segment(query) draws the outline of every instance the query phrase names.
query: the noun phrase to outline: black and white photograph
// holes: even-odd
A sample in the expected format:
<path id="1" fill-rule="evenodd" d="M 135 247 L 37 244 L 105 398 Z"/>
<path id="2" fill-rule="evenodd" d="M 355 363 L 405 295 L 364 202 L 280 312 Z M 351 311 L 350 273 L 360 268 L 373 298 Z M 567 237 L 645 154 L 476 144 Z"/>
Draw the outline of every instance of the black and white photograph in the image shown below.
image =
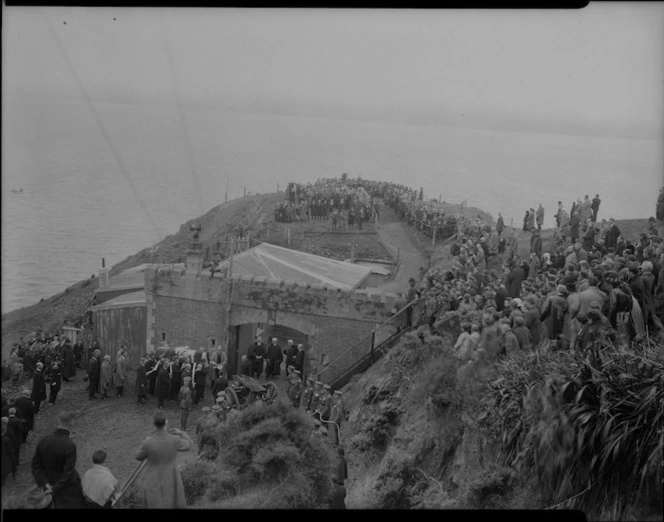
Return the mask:
<path id="1" fill-rule="evenodd" d="M 664 474 L 664 2 L 589 2 L 576 8 L 198 7 L 2 5 L 2 274 L 2 514 L 18 520 L 23 509 L 384 510 L 447 511 L 446 517 L 504 513 L 601 521 L 662 520 Z"/>

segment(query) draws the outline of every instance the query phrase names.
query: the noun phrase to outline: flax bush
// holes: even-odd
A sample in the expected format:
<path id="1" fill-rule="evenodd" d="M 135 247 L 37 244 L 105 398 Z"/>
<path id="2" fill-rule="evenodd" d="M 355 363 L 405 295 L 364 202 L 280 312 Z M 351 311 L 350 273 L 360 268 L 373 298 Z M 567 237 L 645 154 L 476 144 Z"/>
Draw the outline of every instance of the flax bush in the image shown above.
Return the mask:
<path id="1" fill-rule="evenodd" d="M 495 427 L 502 442 L 503 464 L 537 477 L 545 501 L 556 507 L 582 509 L 590 519 L 626 518 L 639 499 L 659 499 L 661 506 L 662 454 L 662 435 L 658 432 L 662 425 L 664 357 L 660 348 L 638 343 L 630 347 L 613 344 L 608 337 L 602 337 L 584 354 L 540 350 L 519 358 L 508 357 L 497 365 L 498 378 L 490 384 L 490 392 L 485 402 L 487 410 L 486 423 Z"/>

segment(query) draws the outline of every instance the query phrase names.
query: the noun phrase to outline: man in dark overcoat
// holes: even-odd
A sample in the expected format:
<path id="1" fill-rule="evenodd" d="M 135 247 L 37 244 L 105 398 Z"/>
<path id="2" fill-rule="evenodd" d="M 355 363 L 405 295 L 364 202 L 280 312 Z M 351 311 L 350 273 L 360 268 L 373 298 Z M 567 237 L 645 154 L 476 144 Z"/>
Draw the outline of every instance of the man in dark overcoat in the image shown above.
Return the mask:
<path id="1" fill-rule="evenodd" d="M 67 337 L 64 342 L 64 345 L 61 351 L 62 363 L 61 372 L 63 381 L 68 382 L 70 378 L 75 377 L 75 362 L 74 358 L 73 349 L 70 341 Z"/>
<path id="2" fill-rule="evenodd" d="M 266 376 L 268 379 L 274 376 L 279 376 L 280 374 L 281 363 L 283 362 L 283 355 L 281 346 L 279 346 L 277 338 L 273 337 L 270 344 L 267 349 L 267 362 L 265 370 Z"/>
<path id="3" fill-rule="evenodd" d="M 297 348 L 299 348 L 295 356 L 294 366 L 296 370 L 298 370 L 303 377 L 305 376 L 304 368 L 305 364 L 305 352 L 304 345 L 300 343 Z"/>
<path id="4" fill-rule="evenodd" d="M 14 478 L 19 462 L 20 452 L 22 441 L 22 436 L 24 421 L 16 416 L 16 407 L 11 407 L 8 412 L 7 433 L 11 441 L 12 451 L 12 474 Z"/>
<path id="5" fill-rule="evenodd" d="M 264 361 L 266 353 L 265 345 L 263 343 L 260 335 L 256 335 L 256 341 L 249 346 L 247 353 L 247 358 L 252 364 L 252 377 L 260 378 L 263 372 Z"/>
<path id="6" fill-rule="evenodd" d="M 72 349 L 74 358 L 75 367 L 81 369 L 82 369 L 82 365 L 83 353 L 84 349 L 81 340 L 77 340 Z"/>
<path id="7" fill-rule="evenodd" d="M 294 366 L 295 358 L 296 353 L 297 355 L 297 346 L 295 346 L 293 340 L 289 339 L 287 342 L 287 346 L 284 351 L 286 364 L 286 376 L 289 376 L 289 366 Z"/>
<path id="8" fill-rule="evenodd" d="M 61 412 L 59 417 L 58 427 L 53 433 L 42 438 L 37 445 L 32 461 L 32 473 L 37 485 L 52 493 L 54 507 L 58 509 L 62 508 L 69 509 L 82 508 L 84 499 L 80 475 L 76 469 L 76 461 L 77 455 L 76 444 L 71 440 L 70 435 L 75 415 L 73 412 Z"/>
<path id="9" fill-rule="evenodd" d="M 44 365 L 41 361 L 36 364 L 36 369 L 33 378 L 33 382 L 31 398 L 34 403 L 36 413 L 40 413 L 40 403 L 47 399 L 44 371 Z"/>
<path id="10" fill-rule="evenodd" d="M 21 396 L 16 399 L 15 406 L 19 413 L 21 418 L 25 421 L 22 437 L 22 442 L 26 442 L 29 432 L 34 429 L 34 415 L 36 411 L 34 404 L 30 398 L 31 394 L 30 390 L 24 389 Z"/>
<path id="11" fill-rule="evenodd" d="M 146 365 L 147 359 L 143 357 L 139 360 L 139 364 L 136 373 L 136 385 L 137 403 L 142 406 L 145 402 L 148 389 L 148 379 L 146 373 Z"/>
<path id="12" fill-rule="evenodd" d="M 89 390 L 89 399 L 95 399 L 99 384 L 101 372 L 101 364 L 99 358 L 100 354 L 100 350 L 95 350 L 92 355 L 88 363 L 88 368 Z"/>

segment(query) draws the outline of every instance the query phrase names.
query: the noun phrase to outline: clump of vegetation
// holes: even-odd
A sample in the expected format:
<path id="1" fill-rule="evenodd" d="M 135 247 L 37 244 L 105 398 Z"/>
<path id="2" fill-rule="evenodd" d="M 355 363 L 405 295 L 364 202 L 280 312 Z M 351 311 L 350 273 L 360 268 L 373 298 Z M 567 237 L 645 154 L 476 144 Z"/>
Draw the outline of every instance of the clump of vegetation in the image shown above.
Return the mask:
<path id="1" fill-rule="evenodd" d="M 420 471 L 416 468 L 408 457 L 399 456 L 399 457 L 392 456 L 386 462 L 377 480 L 375 488 L 376 494 L 376 508 L 383 509 L 406 509 L 414 507 L 417 497 L 427 489 L 428 483 Z"/>
<path id="2" fill-rule="evenodd" d="M 406 333 L 394 349 L 390 355 L 391 360 L 395 363 L 403 367 L 404 370 L 411 371 L 422 367 L 433 359 L 445 353 L 448 349 L 440 336 L 435 336 L 430 334 L 426 331 L 418 332 L 411 331 Z"/>
<path id="3" fill-rule="evenodd" d="M 496 366 L 499 376 L 492 384 L 487 402 L 488 412 L 487 421 L 495 426 L 502 442 L 503 464 L 537 477 L 545 502 L 556 507 L 582 509 L 590 519 L 625 518 L 639 498 L 657 499 L 661 515 L 661 493 L 663 442 L 659 429 L 662 423 L 664 355 L 660 349 L 644 343 L 628 347 L 614 344 L 608 337 L 602 337 L 585 354 L 540 350 L 520 358 L 507 357 Z"/>
<path id="4" fill-rule="evenodd" d="M 326 439 L 311 436 L 312 421 L 289 404 L 278 402 L 271 404 L 256 402 L 229 419 L 226 423 L 218 427 L 216 435 L 221 449 L 215 462 L 197 461 L 184 466 L 182 474 L 188 504 L 200 507 L 288 509 L 315 508 L 326 505 L 330 492 L 330 478 L 333 467 L 333 452 Z"/>
<path id="5" fill-rule="evenodd" d="M 457 359 L 448 344 L 435 349 L 439 352 L 425 367 L 414 383 L 407 399 L 409 409 L 423 405 L 427 401 L 431 402 L 437 407 L 443 407 L 459 401 L 456 390 L 458 365 Z"/>
<path id="6" fill-rule="evenodd" d="M 351 444 L 361 451 L 380 450 L 384 450 L 396 429 L 398 419 L 403 412 L 400 408 L 390 403 L 385 403 L 380 405 L 380 407 L 378 411 L 366 419 L 359 430 L 359 433 L 351 439 Z"/>

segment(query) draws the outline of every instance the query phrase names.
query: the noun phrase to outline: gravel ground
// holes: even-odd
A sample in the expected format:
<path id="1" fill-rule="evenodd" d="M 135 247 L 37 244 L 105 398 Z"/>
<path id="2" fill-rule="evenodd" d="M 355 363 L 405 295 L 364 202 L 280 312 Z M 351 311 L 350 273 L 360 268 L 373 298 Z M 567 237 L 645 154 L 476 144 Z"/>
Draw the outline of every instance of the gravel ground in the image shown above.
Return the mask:
<path id="1" fill-rule="evenodd" d="M 75 422 L 71 436 L 77 446 L 77 469 L 81 477 L 92 465 L 92 454 L 99 449 L 104 449 L 108 455 L 105 463 L 122 485 L 139 462 L 134 458 L 141 442 L 153 432 L 152 416 L 157 409 L 156 398 L 150 398 L 144 406 L 138 406 L 134 392 L 126 389 L 123 397 L 117 399 L 114 392 L 112 398 L 89 400 L 83 379 L 85 372 L 77 369 L 77 377 L 64 384 L 55 404 L 41 405 L 45 412 L 35 415 L 35 428 L 28 436 L 27 442 L 22 445 L 19 465 L 15 481 L 9 476 L 2 492 L 2 502 L 12 495 L 22 493 L 34 485 L 30 464 L 38 441 L 57 427 L 57 419 L 60 412 L 67 410 L 81 411 Z M 201 407 L 213 405 L 211 392 L 208 385 L 203 401 L 192 410 L 188 420 L 187 433 L 195 440 L 196 423 L 202 416 Z M 180 427 L 180 411 L 178 401 L 165 401 L 164 409 L 170 426 Z M 197 450 L 179 453 L 178 458 L 180 463 L 195 459 Z M 283 376 L 276 381 L 280 396 L 285 397 L 286 382 Z M 9 390 L 9 397 L 14 396 L 19 390 Z M 32 387 L 29 380 L 26 387 Z"/>

